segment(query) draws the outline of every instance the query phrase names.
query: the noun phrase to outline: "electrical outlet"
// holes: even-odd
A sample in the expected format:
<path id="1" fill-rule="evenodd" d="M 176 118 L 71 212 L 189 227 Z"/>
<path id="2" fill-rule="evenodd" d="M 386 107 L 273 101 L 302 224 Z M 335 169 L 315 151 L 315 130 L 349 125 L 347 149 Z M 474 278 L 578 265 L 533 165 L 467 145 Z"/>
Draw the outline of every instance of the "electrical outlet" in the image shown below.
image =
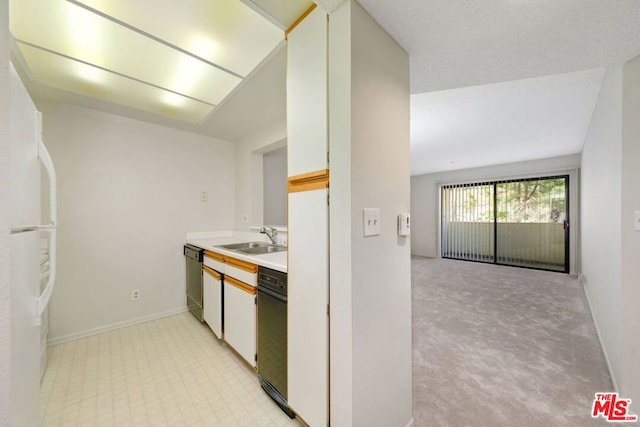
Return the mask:
<path id="1" fill-rule="evenodd" d="M 140 299 L 140 290 L 133 290 L 131 295 L 131 299 L 134 301 L 136 301 Z"/>

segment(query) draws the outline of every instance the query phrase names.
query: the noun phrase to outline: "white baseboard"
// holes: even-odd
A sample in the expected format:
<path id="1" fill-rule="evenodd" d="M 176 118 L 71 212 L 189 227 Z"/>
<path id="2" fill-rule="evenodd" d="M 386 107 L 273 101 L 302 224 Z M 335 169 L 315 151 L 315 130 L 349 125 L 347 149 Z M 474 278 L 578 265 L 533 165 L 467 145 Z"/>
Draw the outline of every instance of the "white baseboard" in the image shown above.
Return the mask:
<path id="1" fill-rule="evenodd" d="M 154 320 L 186 312 L 189 309 L 186 306 L 170 310 L 163 312 L 124 321 L 88 330 L 50 339 L 47 342 L 48 346 L 60 344 L 71 341 L 114 330 Z"/>
<path id="2" fill-rule="evenodd" d="M 615 392 L 619 392 L 618 384 L 610 362 L 610 359 L 603 341 L 595 314 L 595 312 L 588 293 L 584 283 L 581 283 L 582 288 L 587 300 L 588 305 L 595 327 L 600 346 L 603 352 L 609 373 L 612 381 L 613 387 Z"/>

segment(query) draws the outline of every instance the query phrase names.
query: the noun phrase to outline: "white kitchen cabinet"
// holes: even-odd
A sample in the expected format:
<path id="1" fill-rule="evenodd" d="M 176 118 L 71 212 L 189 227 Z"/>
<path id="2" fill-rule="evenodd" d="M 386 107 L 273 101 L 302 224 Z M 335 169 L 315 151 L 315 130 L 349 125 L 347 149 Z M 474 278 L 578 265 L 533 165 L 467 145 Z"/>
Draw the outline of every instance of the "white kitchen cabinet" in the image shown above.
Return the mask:
<path id="1" fill-rule="evenodd" d="M 287 74 L 288 185 L 288 319 L 288 402 L 291 407 L 305 423 L 311 426 L 327 426 L 329 419 L 328 396 L 329 392 L 328 347 L 328 207 L 327 203 L 328 189 L 328 108 L 328 67 L 327 56 L 328 24 L 326 12 L 321 8 L 317 8 L 288 34 Z"/>
<path id="2" fill-rule="evenodd" d="M 328 99 L 327 84 L 327 46 L 328 28 L 327 13 L 321 8 L 317 8 L 302 21 L 288 36 L 287 51 L 287 120 L 288 142 L 288 176 L 294 176 L 327 169 L 328 134 L 327 117 L 328 113 L 327 106 Z"/>
<path id="3" fill-rule="evenodd" d="M 216 271 L 206 266 L 203 266 L 203 315 L 205 321 L 213 331 L 217 338 L 222 338 L 222 275 Z"/>
<path id="4" fill-rule="evenodd" d="M 327 311 L 328 297 L 328 220 L 327 189 L 289 193 L 289 211 L 288 234 L 289 241 L 288 282 L 288 402 L 298 415 L 310 426 L 326 426 L 328 421 L 328 315 Z"/>
<path id="5" fill-rule="evenodd" d="M 229 276 L 225 276 L 224 285 L 224 334 L 226 342 L 254 368 L 256 365 L 256 288 L 245 283 L 239 281 Z"/>

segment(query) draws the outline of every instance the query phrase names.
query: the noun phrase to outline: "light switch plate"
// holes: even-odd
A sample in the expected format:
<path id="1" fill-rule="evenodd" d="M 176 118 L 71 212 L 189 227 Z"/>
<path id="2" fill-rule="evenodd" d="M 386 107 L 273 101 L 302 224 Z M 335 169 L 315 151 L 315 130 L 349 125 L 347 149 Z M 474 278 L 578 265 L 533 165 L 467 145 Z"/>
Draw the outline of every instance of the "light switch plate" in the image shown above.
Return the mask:
<path id="1" fill-rule="evenodd" d="M 636 231 L 640 231 L 640 211 L 634 211 L 634 230 Z"/>
<path id="2" fill-rule="evenodd" d="M 380 235 L 380 212 L 379 208 L 363 208 L 363 223 L 364 237 Z"/>

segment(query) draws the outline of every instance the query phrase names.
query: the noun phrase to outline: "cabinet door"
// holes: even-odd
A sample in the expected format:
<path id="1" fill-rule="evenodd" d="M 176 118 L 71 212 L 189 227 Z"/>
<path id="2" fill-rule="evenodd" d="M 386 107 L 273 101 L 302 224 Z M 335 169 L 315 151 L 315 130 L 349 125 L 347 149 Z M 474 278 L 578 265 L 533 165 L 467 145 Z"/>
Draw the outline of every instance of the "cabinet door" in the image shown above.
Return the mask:
<path id="1" fill-rule="evenodd" d="M 224 284 L 224 311 L 225 341 L 252 366 L 256 366 L 255 356 L 256 354 L 256 321 L 255 288 L 230 277 L 225 277 Z"/>
<path id="2" fill-rule="evenodd" d="M 326 426 L 328 419 L 328 319 L 327 311 L 328 297 L 328 210 L 327 201 L 328 189 L 289 193 L 289 212 L 288 235 L 289 242 L 288 281 L 288 402 L 300 417 L 310 426 Z"/>
<path id="3" fill-rule="evenodd" d="M 289 34 L 287 46 L 287 119 L 288 141 L 288 176 L 294 176 L 316 171 L 327 169 L 328 132 L 327 119 L 327 25 L 327 15 L 322 8 L 317 8 L 308 16 Z"/>
<path id="4" fill-rule="evenodd" d="M 204 319 L 216 336 L 218 338 L 222 338 L 222 278 L 220 274 L 214 270 L 204 266 L 203 285 L 203 299 Z"/>

